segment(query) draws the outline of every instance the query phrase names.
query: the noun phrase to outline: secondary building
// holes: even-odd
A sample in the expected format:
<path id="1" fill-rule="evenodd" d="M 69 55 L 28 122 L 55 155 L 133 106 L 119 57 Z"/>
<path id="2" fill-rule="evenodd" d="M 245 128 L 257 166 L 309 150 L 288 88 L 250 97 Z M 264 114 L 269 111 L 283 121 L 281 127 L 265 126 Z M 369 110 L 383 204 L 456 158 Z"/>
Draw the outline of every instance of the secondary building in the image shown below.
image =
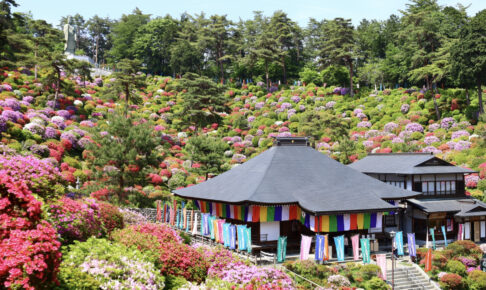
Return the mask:
<path id="1" fill-rule="evenodd" d="M 415 232 L 418 243 L 426 241 L 431 228 L 436 236 L 442 241 L 442 225 L 446 230 L 447 240 L 470 239 L 478 242 L 486 237 L 486 204 L 470 197 L 465 194 L 465 185 L 464 176 L 475 172 L 469 169 L 458 167 L 428 153 L 395 153 L 393 154 L 372 154 L 348 166 L 385 183 L 407 190 L 424 193 L 406 201 L 406 209 L 403 213 L 403 222 L 401 226 L 405 232 Z M 385 224 L 393 223 L 393 220 L 386 220 Z"/>

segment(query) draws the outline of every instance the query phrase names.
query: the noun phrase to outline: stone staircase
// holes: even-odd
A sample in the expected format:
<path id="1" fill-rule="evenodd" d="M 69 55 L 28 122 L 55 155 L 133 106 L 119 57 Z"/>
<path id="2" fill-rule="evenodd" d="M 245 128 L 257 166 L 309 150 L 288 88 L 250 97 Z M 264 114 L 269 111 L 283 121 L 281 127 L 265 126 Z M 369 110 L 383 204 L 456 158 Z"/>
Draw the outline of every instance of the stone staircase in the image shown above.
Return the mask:
<path id="1" fill-rule="evenodd" d="M 395 270 L 394 278 L 395 282 L 395 290 L 425 290 L 440 289 L 435 283 L 431 281 L 428 277 L 422 270 L 415 266 L 407 267 L 403 266 L 396 269 Z M 387 272 L 388 281 L 391 285 L 391 268 Z"/>

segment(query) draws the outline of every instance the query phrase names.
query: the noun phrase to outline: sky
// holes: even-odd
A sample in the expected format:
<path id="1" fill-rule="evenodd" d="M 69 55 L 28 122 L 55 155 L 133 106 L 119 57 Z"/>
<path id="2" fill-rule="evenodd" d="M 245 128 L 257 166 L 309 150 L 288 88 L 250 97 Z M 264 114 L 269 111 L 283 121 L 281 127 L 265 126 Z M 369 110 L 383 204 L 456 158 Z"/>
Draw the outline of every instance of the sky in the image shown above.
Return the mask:
<path id="1" fill-rule="evenodd" d="M 62 16 L 80 14 L 86 19 L 95 15 L 117 19 L 123 14 L 128 14 L 137 6 L 143 13 L 152 15 L 152 17 L 170 15 L 177 19 L 184 12 L 194 15 L 203 12 L 209 15 L 227 15 L 229 19 L 236 21 L 240 19 L 246 20 L 253 17 L 253 11 L 263 11 L 265 15 L 270 15 L 277 10 L 281 10 L 287 13 L 289 17 L 301 26 L 306 26 L 309 18 L 322 19 L 332 19 L 336 17 L 351 18 L 354 24 L 358 25 L 362 18 L 382 20 L 386 19 L 392 14 L 400 14 L 399 10 L 406 9 L 407 0 L 286 0 L 269 1 L 265 0 L 247 0 L 243 1 L 225 0 L 207 0 L 203 1 L 191 0 L 146 0 L 142 1 L 116 0 L 84 0 L 80 1 L 60 0 L 15 0 L 20 5 L 13 11 L 24 12 L 31 12 L 35 19 L 43 19 L 54 25 L 58 25 Z M 468 11 L 468 15 L 475 15 L 478 11 L 486 9 L 486 0 L 437 0 L 441 6 L 456 6 L 457 2 L 466 6 L 471 5 Z"/>

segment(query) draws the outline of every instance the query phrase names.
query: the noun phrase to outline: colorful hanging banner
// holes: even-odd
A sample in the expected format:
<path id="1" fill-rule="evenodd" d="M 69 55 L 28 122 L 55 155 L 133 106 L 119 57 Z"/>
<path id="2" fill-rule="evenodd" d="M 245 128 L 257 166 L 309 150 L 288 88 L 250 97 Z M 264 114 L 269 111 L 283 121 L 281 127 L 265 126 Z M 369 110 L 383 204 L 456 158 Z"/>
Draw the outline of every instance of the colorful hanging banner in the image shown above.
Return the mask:
<path id="1" fill-rule="evenodd" d="M 251 227 L 247 227 L 245 230 L 245 241 L 248 254 L 249 253 L 251 253 L 252 249 L 251 231 Z"/>
<path id="2" fill-rule="evenodd" d="M 213 241 L 215 238 L 215 231 L 214 224 L 215 218 L 214 216 L 210 216 L 208 220 L 209 228 L 210 237 Z"/>
<path id="3" fill-rule="evenodd" d="M 161 222 L 162 216 L 161 205 L 161 201 L 159 200 L 157 200 L 157 213 L 156 218 L 157 222 Z"/>
<path id="4" fill-rule="evenodd" d="M 300 256 L 300 260 L 302 260 L 303 261 L 308 259 L 311 245 L 312 237 L 308 236 L 302 235 L 301 242 Z"/>
<path id="5" fill-rule="evenodd" d="M 195 235 L 197 234 L 198 224 L 198 214 L 194 212 L 193 213 L 193 219 L 192 234 Z"/>
<path id="6" fill-rule="evenodd" d="M 342 235 L 340 236 L 334 237 L 334 241 L 336 249 L 337 259 L 337 260 L 341 262 L 344 261 L 344 235 Z"/>
<path id="7" fill-rule="evenodd" d="M 316 235 L 315 248 L 315 260 L 320 261 L 322 261 L 324 258 L 325 244 L 325 237 L 322 235 Z"/>
<path id="8" fill-rule="evenodd" d="M 223 238 L 224 246 L 226 247 L 230 247 L 230 224 L 228 223 L 224 223 L 223 226 Z"/>
<path id="9" fill-rule="evenodd" d="M 458 227 L 458 235 L 457 240 L 463 240 L 463 224 L 459 224 Z"/>
<path id="10" fill-rule="evenodd" d="M 432 246 L 435 251 L 436 249 L 435 234 L 435 232 L 434 228 L 431 228 L 429 229 L 432 240 Z"/>
<path id="11" fill-rule="evenodd" d="M 279 263 L 283 263 L 285 261 L 286 257 L 287 238 L 288 237 L 284 237 L 280 236 L 278 240 L 277 255 L 277 260 Z"/>
<path id="12" fill-rule="evenodd" d="M 403 233 L 404 232 L 400 231 L 396 233 L 395 238 L 395 244 L 397 251 L 397 255 L 402 256 L 404 255 L 403 246 Z"/>
<path id="13" fill-rule="evenodd" d="M 362 238 L 361 240 L 360 238 L 361 245 L 362 259 L 364 264 L 369 264 L 370 262 L 370 240 L 366 238 Z"/>
<path id="14" fill-rule="evenodd" d="M 353 253 L 353 259 L 356 260 L 354 261 L 359 260 L 359 234 L 358 234 L 351 237 Z"/>
<path id="15" fill-rule="evenodd" d="M 428 249 L 425 260 L 425 272 L 429 272 L 432 268 L 432 249 Z"/>
<path id="16" fill-rule="evenodd" d="M 454 226 L 453 219 L 447 219 L 447 231 L 449 232 L 453 231 Z"/>
<path id="17" fill-rule="evenodd" d="M 408 248 L 409 256 L 414 257 L 416 257 L 416 251 L 415 234 L 413 233 L 409 233 L 407 234 L 407 238 Z"/>
<path id="18" fill-rule="evenodd" d="M 238 225 L 237 228 L 238 249 L 242 251 L 245 250 L 246 250 L 245 237 L 245 231 L 246 226 L 244 225 Z"/>
<path id="19" fill-rule="evenodd" d="M 236 227 L 235 225 L 231 225 L 230 228 L 230 249 L 235 249 L 236 247 Z"/>
<path id="20" fill-rule="evenodd" d="M 446 230 L 444 225 L 441 226 L 441 227 L 444 239 L 444 244 L 446 248 L 448 244 L 447 241 Z"/>
<path id="21" fill-rule="evenodd" d="M 376 255 L 377 265 L 380 267 L 381 271 L 380 277 L 384 280 L 386 281 L 387 277 L 387 267 L 386 254 L 378 254 Z"/>

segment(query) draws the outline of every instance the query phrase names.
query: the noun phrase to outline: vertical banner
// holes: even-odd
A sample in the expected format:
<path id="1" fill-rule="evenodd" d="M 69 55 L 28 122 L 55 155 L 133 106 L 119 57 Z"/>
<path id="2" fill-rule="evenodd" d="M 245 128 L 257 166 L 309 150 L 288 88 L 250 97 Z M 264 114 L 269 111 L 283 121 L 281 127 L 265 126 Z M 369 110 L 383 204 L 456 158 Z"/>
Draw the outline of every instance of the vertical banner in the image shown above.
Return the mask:
<path id="1" fill-rule="evenodd" d="M 484 221 L 480 221 L 480 225 L 481 229 L 480 232 L 480 236 L 481 238 L 485 238 L 486 236 L 486 222 Z"/>
<path id="2" fill-rule="evenodd" d="M 202 227 L 203 231 L 203 235 L 209 235 L 210 233 L 209 215 L 209 214 L 210 213 L 205 213 L 203 216 L 204 222 L 204 226 Z"/>
<path id="3" fill-rule="evenodd" d="M 322 235 L 316 235 L 315 250 L 315 260 L 320 261 L 321 261 L 324 259 L 325 241 L 325 237 Z"/>
<path id="4" fill-rule="evenodd" d="M 453 231 L 453 219 L 447 219 L 447 231 L 449 232 Z"/>
<path id="5" fill-rule="evenodd" d="M 358 234 L 351 237 L 353 253 L 353 258 L 355 261 L 359 260 L 359 234 Z"/>
<path id="6" fill-rule="evenodd" d="M 458 235 L 457 240 L 463 240 L 463 224 L 459 224 L 458 227 Z"/>
<path id="7" fill-rule="evenodd" d="M 475 221 L 473 224 L 474 228 L 474 232 L 473 241 L 477 243 L 478 242 L 480 241 L 480 223 L 479 221 Z"/>
<path id="8" fill-rule="evenodd" d="M 310 248 L 312 239 L 312 237 L 308 236 L 302 235 L 301 242 L 300 256 L 300 260 L 307 260 L 309 255 Z"/>
<path id="9" fill-rule="evenodd" d="M 446 229 L 446 228 L 443 224 L 441 227 L 441 228 L 444 239 L 444 244 L 446 248 L 448 244 L 447 242 Z"/>
<path id="10" fill-rule="evenodd" d="M 431 228 L 429 229 L 432 240 L 432 246 L 435 251 L 436 249 L 435 234 L 435 229 L 433 228 Z"/>
<path id="11" fill-rule="evenodd" d="M 214 222 L 215 218 L 214 216 L 210 216 L 208 220 L 209 228 L 209 230 L 210 238 L 214 240 L 215 239 L 215 235 Z"/>
<path id="12" fill-rule="evenodd" d="M 287 238 L 288 237 L 284 237 L 280 236 L 278 240 L 277 256 L 277 260 L 279 263 L 283 263 L 285 261 L 286 257 Z"/>
<path id="13" fill-rule="evenodd" d="M 198 225 L 198 221 L 197 218 L 198 218 L 198 214 L 193 212 L 193 221 L 192 234 L 195 235 L 197 234 Z"/>
<path id="14" fill-rule="evenodd" d="M 334 237 L 335 246 L 336 248 L 337 260 L 341 262 L 344 261 L 344 235 L 340 235 L 342 236 Z"/>
<path id="15" fill-rule="evenodd" d="M 156 218 L 157 222 L 161 222 L 162 217 L 161 206 L 161 201 L 159 200 L 157 200 L 157 214 Z"/>
<path id="16" fill-rule="evenodd" d="M 369 264 L 370 262 L 370 240 L 366 238 L 361 238 L 363 239 L 360 239 L 361 244 L 361 248 L 363 263 L 365 264 Z"/>
<path id="17" fill-rule="evenodd" d="M 178 228 L 179 228 L 180 218 L 179 212 L 176 207 L 175 212 L 176 216 L 175 227 Z"/>
<path id="18" fill-rule="evenodd" d="M 387 267 L 386 254 L 377 254 L 376 257 L 377 264 L 380 268 L 381 269 L 381 273 L 380 277 L 384 280 L 388 279 L 387 278 Z"/>
<path id="19" fill-rule="evenodd" d="M 432 249 L 428 249 L 426 256 L 425 263 L 425 272 L 429 272 L 432 268 Z"/>
<path id="20" fill-rule="evenodd" d="M 403 233 L 404 232 L 400 231 L 396 233 L 395 240 L 395 245 L 397 249 L 397 255 L 402 256 L 404 255 L 403 246 Z"/>
<path id="21" fill-rule="evenodd" d="M 219 239 L 219 243 L 224 243 L 224 235 L 223 228 L 224 220 L 218 220 L 218 229 Z"/>
<path id="22" fill-rule="evenodd" d="M 247 227 L 243 225 L 239 225 L 237 226 L 238 236 L 238 249 L 241 250 L 246 250 L 245 239 L 245 227 Z"/>
<path id="23" fill-rule="evenodd" d="M 409 256 L 414 257 L 416 257 L 416 251 L 415 234 L 413 233 L 409 233 L 407 234 L 408 246 Z"/>
<path id="24" fill-rule="evenodd" d="M 230 249 L 235 249 L 236 247 L 236 227 L 235 225 L 231 225 L 230 228 Z"/>
<path id="25" fill-rule="evenodd" d="M 249 227 L 245 229 L 245 241 L 248 254 L 249 253 L 251 253 L 252 249 L 251 232 L 251 227 Z"/>
<path id="26" fill-rule="evenodd" d="M 465 240 L 470 240 L 471 238 L 471 224 L 470 222 L 466 222 L 463 227 L 464 237 Z"/>
<path id="27" fill-rule="evenodd" d="M 323 260 L 326 261 L 330 259 L 329 248 L 329 235 L 327 234 L 325 235 L 324 236 L 324 255 Z"/>
<path id="28" fill-rule="evenodd" d="M 224 223 L 223 226 L 223 243 L 225 247 L 229 247 L 230 245 L 230 224 L 228 223 Z"/>

